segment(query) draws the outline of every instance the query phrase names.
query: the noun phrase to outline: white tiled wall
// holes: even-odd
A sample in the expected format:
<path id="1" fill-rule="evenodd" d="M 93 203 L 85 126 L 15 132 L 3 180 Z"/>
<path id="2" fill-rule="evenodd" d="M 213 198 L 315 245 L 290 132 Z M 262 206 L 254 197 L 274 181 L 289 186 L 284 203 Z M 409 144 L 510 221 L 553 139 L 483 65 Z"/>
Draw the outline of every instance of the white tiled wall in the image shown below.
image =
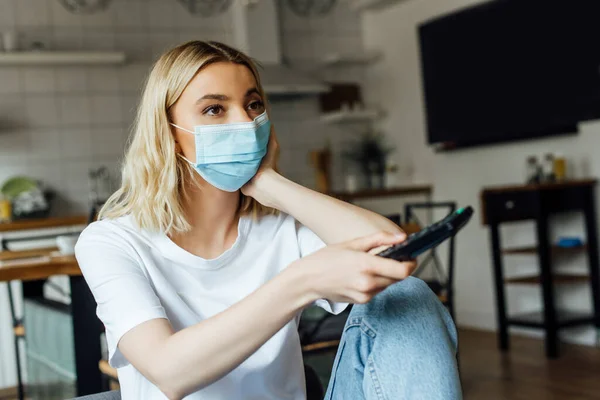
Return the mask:
<path id="1" fill-rule="evenodd" d="M 230 14 L 206 19 L 192 16 L 174 0 L 114 0 L 106 13 L 90 15 L 73 15 L 63 9 L 58 0 L 0 0 L 0 31 L 14 29 L 19 32 L 21 46 L 27 48 L 34 41 L 42 41 L 49 49 L 124 50 L 130 60 L 126 66 L 83 67 L 0 67 L 0 182 L 13 174 L 26 174 L 42 180 L 58 192 L 55 213 L 79 213 L 87 210 L 87 169 L 105 164 L 117 170 L 143 81 L 152 61 L 166 48 L 188 39 L 210 39 L 231 42 Z M 315 70 L 316 61 L 328 52 L 356 52 L 362 47 L 359 16 L 339 5 L 326 17 L 303 18 L 294 15 L 282 0 L 283 47 L 285 60 L 331 81 L 362 80 L 362 70 L 351 69 L 323 71 Z M 347 128 L 331 128 L 318 123 L 318 103 L 314 98 L 280 101 L 274 99 L 273 109 L 283 153 L 281 168 L 289 177 L 307 185 L 313 183 L 313 172 L 307 161 L 307 151 L 324 143 L 328 136 L 334 145 L 348 136 Z M 339 164 L 335 172 L 340 175 Z"/>
<path id="2" fill-rule="evenodd" d="M 69 214 L 87 212 L 88 185 L 87 174 L 89 168 L 106 165 L 118 175 L 118 167 L 141 87 L 152 62 L 165 48 L 190 39 L 207 39 L 231 42 L 230 14 L 205 19 L 189 15 L 175 0 L 113 0 L 107 12 L 94 15 L 73 15 L 64 10 L 58 0 L 0 0 L 0 31 L 13 30 L 19 31 L 21 47 L 29 47 L 33 41 L 41 41 L 51 50 L 124 50 L 130 60 L 125 66 L 83 67 L 0 67 L 0 183 L 10 176 L 23 174 L 38 178 L 57 192 L 56 214 Z M 339 5 L 327 17 L 306 19 L 295 16 L 282 0 L 283 48 L 286 61 L 318 74 L 329 81 L 362 80 L 362 69 L 315 71 L 316 61 L 329 52 L 355 52 L 362 48 L 360 17 Z M 355 132 L 348 128 L 332 128 L 320 124 L 317 99 L 309 98 L 273 102 L 273 119 L 277 129 L 282 151 L 281 170 L 292 179 L 308 186 L 313 185 L 313 172 L 308 163 L 308 151 L 323 145 L 328 137 L 336 149 Z M 0 387 L 14 385 L 15 379 L 10 327 L 6 319 L 8 312 L 4 287 L 0 291 Z M 336 186 L 340 185 L 341 163 L 335 162 Z"/>

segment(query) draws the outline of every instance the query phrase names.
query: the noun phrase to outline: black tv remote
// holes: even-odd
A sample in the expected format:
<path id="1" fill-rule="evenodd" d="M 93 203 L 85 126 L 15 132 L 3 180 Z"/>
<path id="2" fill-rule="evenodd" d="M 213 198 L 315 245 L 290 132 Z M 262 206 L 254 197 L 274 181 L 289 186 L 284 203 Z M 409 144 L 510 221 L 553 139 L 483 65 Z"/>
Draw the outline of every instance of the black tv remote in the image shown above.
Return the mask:
<path id="1" fill-rule="evenodd" d="M 412 234 L 403 242 L 389 248 L 377 254 L 379 256 L 400 261 L 407 261 L 412 260 L 424 252 L 438 245 L 447 239 L 453 236 L 464 226 L 468 223 L 473 213 L 472 206 L 458 209 L 443 219 L 433 224 L 418 232 Z"/>

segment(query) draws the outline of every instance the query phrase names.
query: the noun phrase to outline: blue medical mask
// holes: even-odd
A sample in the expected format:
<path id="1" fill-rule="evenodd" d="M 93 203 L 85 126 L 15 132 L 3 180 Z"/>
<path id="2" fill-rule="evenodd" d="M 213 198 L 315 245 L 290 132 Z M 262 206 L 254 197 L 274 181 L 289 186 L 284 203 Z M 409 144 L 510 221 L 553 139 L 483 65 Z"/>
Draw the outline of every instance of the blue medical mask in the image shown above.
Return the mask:
<path id="1" fill-rule="evenodd" d="M 174 124 L 170 124 L 195 136 L 196 158 L 195 164 L 184 157 L 206 181 L 219 189 L 229 192 L 235 192 L 250 180 L 256 174 L 267 151 L 271 125 L 266 112 L 265 112 L 250 122 L 194 126 L 194 131 L 187 130 Z"/>

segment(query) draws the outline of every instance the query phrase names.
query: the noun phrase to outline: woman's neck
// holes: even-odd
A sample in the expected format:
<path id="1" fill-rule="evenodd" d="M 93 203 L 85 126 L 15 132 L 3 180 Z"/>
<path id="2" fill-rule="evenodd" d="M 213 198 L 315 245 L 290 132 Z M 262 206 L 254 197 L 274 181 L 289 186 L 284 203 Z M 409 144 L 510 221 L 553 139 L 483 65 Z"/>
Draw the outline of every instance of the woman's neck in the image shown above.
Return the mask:
<path id="1" fill-rule="evenodd" d="M 173 235 L 172 240 L 183 249 L 193 254 L 206 259 L 214 259 L 233 246 L 237 238 L 238 229 L 240 196 L 238 192 L 230 193 L 219 190 L 209 185 L 205 185 L 200 189 L 189 189 L 187 198 L 184 206 L 185 214 L 192 228 L 189 232 Z"/>

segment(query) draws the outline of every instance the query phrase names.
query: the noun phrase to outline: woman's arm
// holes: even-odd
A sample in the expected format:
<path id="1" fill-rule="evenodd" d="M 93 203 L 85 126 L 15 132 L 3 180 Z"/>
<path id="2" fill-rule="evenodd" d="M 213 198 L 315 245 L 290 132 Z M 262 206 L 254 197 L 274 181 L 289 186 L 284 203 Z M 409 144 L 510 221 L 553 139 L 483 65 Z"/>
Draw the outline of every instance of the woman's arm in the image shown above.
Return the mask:
<path id="1" fill-rule="evenodd" d="M 176 333 L 166 319 L 155 319 L 142 323 L 124 334 L 117 346 L 128 361 L 163 392 L 170 399 L 179 399 L 218 380 L 243 362 L 293 318 L 302 308 L 320 298 L 327 298 L 333 301 L 359 303 L 366 303 L 376 294 L 391 284 L 410 275 L 415 265 L 408 263 L 400 264 L 391 260 L 364 253 L 376 247 L 398 243 L 402 238 L 389 234 L 378 234 L 333 246 L 329 246 L 297 261 L 277 276 L 250 295 L 221 313 Z M 328 264 L 326 270 L 321 267 Z"/>
<path id="2" fill-rule="evenodd" d="M 164 319 L 154 319 L 141 324 L 126 333 L 119 342 L 118 347 L 128 361 L 163 392 L 170 399 L 180 399 L 191 393 L 204 387 L 224 376 L 244 361 L 285 325 L 305 306 L 314 300 L 297 275 L 298 269 L 291 269 L 289 273 L 279 275 L 249 296 L 221 313 L 190 327 L 174 333 L 168 321 Z"/>
<path id="3" fill-rule="evenodd" d="M 327 244 L 333 244 L 382 231 L 393 233 L 402 233 L 401 229 L 389 219 L 375 213 L 325 195 L 306 188 L 287 179 L 271 169 L 266 169 L 256 176 L 249 189 L 249 195 L 253 197 L 263 205 L 275 208 L 292 216 L 301 223 L 309 228 Z"/>

